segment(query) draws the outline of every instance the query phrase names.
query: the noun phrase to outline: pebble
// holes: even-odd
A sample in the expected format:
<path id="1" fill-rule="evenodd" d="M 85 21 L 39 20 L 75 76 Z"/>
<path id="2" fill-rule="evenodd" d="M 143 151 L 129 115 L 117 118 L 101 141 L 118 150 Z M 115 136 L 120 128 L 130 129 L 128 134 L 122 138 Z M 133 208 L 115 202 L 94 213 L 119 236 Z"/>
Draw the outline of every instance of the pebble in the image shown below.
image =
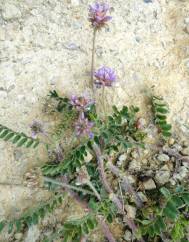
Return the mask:
<path id="1" fill-rule="evenodd" d="M 169 183 L 170 175 L 170 171 L 167 165 L 166 165 L 164 166 L 160 169 L 160 170 L 156 172 L 155 179 L 158 184 L 163 185 L 167 183 L 168 181 Z"/>
<path id="2" fill-rule="evenodd" d="M 136 177 L 132 175 L 127 175 L 128 180 L 130 184 L 135 184 L 136 182 Z"/>
<path id="3" fill-rule="evenodd" d="M 124 153 L 125 154 L 121 154 L 118 159 L 118 160 L 123 162 L 124 161 L 127 159 L 127 155 Z"/>
<path id="4" fill-rule="evenodd" d="M 175 142 L 174 138 L 169 138 L 168 143 L 171 147 Z"/>
<path id="5" fill-rule="evenodd" d="M 84 159 L 85 163 L 89 163 L 92 159 L 93 157 L 91 153 L 89 152 L 88 151 L 86 156 L 85 157 L 85 161 Z"/>
<path id="6" fill-rule="evenodd" d="M 139 156 L 138 152 L 134 151 L 131 153 L 132 158 L 137 159 Z"/>
<path id="7" fill-rule="evenodd" d="M 146 196 L 143 192 L 139 192 L 137 193 L 142 202 L 147 202 L 148 200 Z"/>
<path id="8" fill-rule="evenodd" d="M 174 148 L 178 151 L 181 151 L 183 149 L 181 145 L 177 144 L 174 144 L 173 147 Z"/>
<path id="9" fill-rule="evenodd" d="M 152 180 L 154 179 L 150 179 L 148 180 L 143 182 L 144 189 L 147 190 L 151 190 L 156 188 L 156 185 L 154 181 Z"/>
<path id="10" fill-rule="evenodd" d="M 132 241 L 132 233 L 128 230 L 126 230 L 123 238 L 124 238 L 125 241 Z"/>
<path id="11" fill-rule="evenodd" d="M 181 166 L 177 174 L 174 174 L 173 178 L 178 180 L 181 181 L 186 178 L 189 174 L 189 173 L 188 169 L 184 166 Z"/>
<path id="12" fill-rule="evenodd" d="M 127 212 L 127 217 L 129 218 L 133 218 L 133 220 L 136 216 L 136 207 L 130 205 L 126 205 L 125 208 Z"/>
<path id="13" fill-rule="evenodd" d="M 185 148 L 187 148 L 189 145 L 188 141 L 184 140 L 182 142 L 182 146 Z"/>
<path id="14" fill-rule="evenodd" d="M 189 156 L 189 147 L 185 148 L 181 151 L 181 154 L 185 156 Z"/>
<path id="15" fill-rule="evenodd" d="M 14 236 L 16 240 L 21 240 L 23 236 L 23 233 L 16 233 Z"/>
<path id="16" fill-rule="evenodd" d="M 130 162 L 128 170 L 129 169 L 131 171 L 140 171 L 141 169 L 141 163 L 138 161 L 134 159 Z"/>
<path id="17" fill-rule="evenodd" d="M 122 154 L 118 157 L 117 166 L 120 167 L 121 167 L 126 160 L 127 159 L 127 155 L 126 154 Z"/>
<path id="18" fill-rule="evenodd" d="M 166 162 L 170 160 L 170 157 L 168 155 L 164 154 L 159 154 L 157 157 L 158 160 L 162 162 Z"/>

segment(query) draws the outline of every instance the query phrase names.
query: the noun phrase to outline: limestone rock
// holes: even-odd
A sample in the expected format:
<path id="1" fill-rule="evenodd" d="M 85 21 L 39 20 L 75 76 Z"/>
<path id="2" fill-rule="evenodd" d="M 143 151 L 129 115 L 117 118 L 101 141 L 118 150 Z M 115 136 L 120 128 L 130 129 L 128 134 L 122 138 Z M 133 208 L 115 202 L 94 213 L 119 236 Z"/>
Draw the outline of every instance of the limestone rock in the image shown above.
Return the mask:
<path id="1" fill-rule="evenodd" d="M 189 147 L 185 148 L 181 151 L 181 154 L 185 156 L 189 156 Z"/>
<path id="2" fill-rule="evenodd" d="M 163 166 L 160 170 L 156 172 L 155 179 L 158 184 L 163 185 L 168 182 L 169 182 L 170 176 L 170 171 L 167 165 Z"/>
<path id="3" fill-rule="evenodd" d="M 92 154 L 88 151 L 86 156 L 85 157 L 85 161 L 84 159 L 85 163 L 89 163 L 92 159 L 93 158 Z"/>
<path id="4" fill-rule="evenodd" d="M 124 238 L 125 241 L 132 241 L 132 233 L 128 230 L 126 230 L 123 238 Z"/>
<path id="5" fill-rule="evenodd" d="M 164 154 L 159 154 L 157 157 L 157 159 L 161 162 L 165 162 L 170 160 L 170 157 L 168 155 Z"/>
<path id="6" fill-rule="evenodd" d="M 15 239 L 20 241 L 22 239 L 23 235 L 23 233 L 17 233 L 14 235 Z"/>
<path id="7" fill-rule="evenodd" d="M 152 180 L 154 179 L 150 179 L 148 180 L 143 182 L 144 189 L 147 190 L 152 190 L 156 188 L 156 185 L 154 181 Z"/>
<path id="8" fill-rule="evenodd" d="M 134 207 L 130 205 L 126 205 L 125 208 L 127 212 L 127 217 L 129 218 L 133 218 L 134 219 L 136 215 L 136 207 Z"/>
<path id="9" fill-rule="evenodd" d="M 148 200 L 146 196 L 143 192 L 139 192 L 137 193 L 142 202 L 147 202 Z"/>
<path id="10" fill-rule="evenodd" d="M 120 167 L 123 165 L 127 158 L 127 156 L 124 152 L 124 154 L 122 154 L 118 157 L 117 166 Z"/>
<path id="11" fill-rule="evenodd" d="M 129 170 L 132 171 L 140 171 L 141 169 L 141 165 L 140 161 L 133 159 L 129 164 Z"/>
<path id="12" fill-rule="evenodd" d="M 19 8 L 17 7 L 16 6 L 16 5 L 9 3 L 5 3 L 3 6 L 2 11 L 2 15 L 3 19 L 8 21 L 9 20 L 21 18 L 21 12 Z"/>

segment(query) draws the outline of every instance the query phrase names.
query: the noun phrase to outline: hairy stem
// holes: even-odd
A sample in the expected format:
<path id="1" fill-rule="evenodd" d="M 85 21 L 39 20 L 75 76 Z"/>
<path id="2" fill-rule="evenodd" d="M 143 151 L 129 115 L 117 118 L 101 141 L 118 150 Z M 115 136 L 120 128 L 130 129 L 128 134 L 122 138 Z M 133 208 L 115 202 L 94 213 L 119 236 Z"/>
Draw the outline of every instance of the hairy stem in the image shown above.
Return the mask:
<path id="1" fill-rule="evenodd" d="M 101 201 L 101 197 L 97 190 L 96 189 L 90 181 L 89 180 L 86 184 L 89 186 L 94 193 L 96 197 L 97 197 L 99 201 Z"/>
<path id="2" fill-rule="evenodd" d="M 108 226 L 105 222 L 103 218 L 103 217 L 98 216 L 98 220 L 100 224 L 102 229 L 105 236 L 109 241 L 110 242 L 116 242 L 116 241 L 111 232 Z"/>
<path id="3" fill-rule="evenodd" d="M 94 195 L 94 193 L 88 190 L 73 186 L 74 185 L 70 185 L 66 183 L 60 182 L 56 180 L 52 179 L 48 177 L 44 177 L 44 181 L 47 182 L 60 186 L 66 188 L 80 192 L 81 192 L 85 194 Z"/>
<path id="4" fill-rule="evenodd" d="M 104 117 L 106 113 L 105 102 L 105 87 L 103 84 L 102 91 L 102 104 L 104 115 Z"/>
<path id="5" fill-rule="evenodd" d="M 93 79 L 94 73 L 95 58 L 95 50 L 96 36 L 97 30 L 98 29 L 94 28 L 93 36 L 92 47 L 92 52 L 91 67 L 91 81 L 90 85 L 91 83 L 91 87 L 93 90 L 94 82 L 94 77 Z"/>
<path id="6" fill-rule="evenodd" d="M 109 184 L 106 178 L 106 175 L 104 169 L 104 160 L 102 156 L 100 148 L 97 144 L 93 144 L 93 150 L 96 156 L 98 163 L 98 168 L 100 176 L 101 181 L 106 191 L 109 193 L 111 201 L 115 204 L 118 209 L 120 213 L 124 214 L 123 207 L 123 206 L 122 202 L 121 202 L 116 194 L 114 194 L 113 190 Z"/>
<path id="7" fill-rule="evenodd" d="M 103 234 L 104 232 L 104 236 L 108 239 L 109 242 L 116 242 L 116 241 L 111 232 L 108 226 L 105 221 L 104 217 L 102 216 L 96 216 L 99 223 L 100 225 L 101 223 Z M 69 192 L 72 197 L 86 210 L 84 211 L 92 212 L 92 211 L 89 207 L 87 202 L 86 201 L 81 199 L 77 194 L 68 188 L 66 188 L 67 192 Z M 64 180 L 66 183 L 66 178 Z"/>

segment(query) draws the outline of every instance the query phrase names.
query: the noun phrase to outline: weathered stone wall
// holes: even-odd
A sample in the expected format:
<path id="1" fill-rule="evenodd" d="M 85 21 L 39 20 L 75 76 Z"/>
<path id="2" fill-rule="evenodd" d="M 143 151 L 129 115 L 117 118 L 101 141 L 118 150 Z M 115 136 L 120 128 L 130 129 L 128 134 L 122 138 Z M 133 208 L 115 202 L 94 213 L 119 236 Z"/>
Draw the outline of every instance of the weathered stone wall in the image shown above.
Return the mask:
<path id="1" fill-rule="evenodd" d="M 0 0 L 0 123 L 19 131 L 23 131 L 30 134 L 29 125 L 33 119 L 49 120 L 41 115 L 44 99 L 50 89 L 56 89 L 63 94 L 70 94 L 84 92 L 89 81 L 92 31 L 87 20 L 87 6 L 92 1 L 86 0 Z M 112 21 L 107 28 L 99 32 L 97 37 L 96 66 L 105 65 L 112 67 L 116 70 L 119 78 L 119 85 L 106 93 L 108 99 L 119 105 L 133 103 L 140 106 L 144 114 L 149 111 L 146 95 L 152 89 L 158 94 L 163 95 L 170 106 L 171 112 L 170 117 L 173 123 L 187 135 L 189 131 L 189 82 L 188 78 L 189 60 L 189 2 L 178 0 L 110 0 Z M 23 149 L 17 149 L 0 141 L 0 182 L 9 182 L 18 183 L 22 181 L 23 174 L 31 167 L 37 164 L 34 151 L 27 152 Z M 0 186 L 0 218 L 9 215 L 13 215 L 21 209 L 30 205 L 33 200 L 41 198 L 46 194 L 19 187 Z"/>

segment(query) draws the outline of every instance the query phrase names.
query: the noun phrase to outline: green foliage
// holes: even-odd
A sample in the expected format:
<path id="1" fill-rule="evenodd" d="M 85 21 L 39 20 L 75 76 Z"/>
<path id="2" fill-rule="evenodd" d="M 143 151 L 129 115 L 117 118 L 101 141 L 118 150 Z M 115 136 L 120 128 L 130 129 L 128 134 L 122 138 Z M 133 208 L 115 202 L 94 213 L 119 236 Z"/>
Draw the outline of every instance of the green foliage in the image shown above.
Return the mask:
<path id="1" fill-rule="evenodd" d="M 8 128 L 7 127 L 0 124 L 0 139 L 3 139 L 4 141 L 8 141 L 12 143 L 18 147 L 35 148 L 39 145 L 39 141 L 38 139 L 34 139 L 30 137 L 29 137 L 23 133 L 19 133 L 12 130 Z"/>
<path id="2" fill-rule="evenodd" d="M 163 194 L 164 198 L 164 203 L 163 207 L 158 209 L 156 208 L 153 215 L 154 219 L 152 219 L 146 218 L 140 221 L 141 223 L 141 233 L 144 235 L 148 235 L 148 236 L 153 238 L 157 236 L 161 236 L 161 232 L 166 232 L 172 237 L 173 241 L 180 241 L 183 237 L 184 239 L 186 227 L 189 225 L 189 221 L 185 218 L 184 213 L 186 211 L 188 211 L 189 205 L 189 192 L 188 192 L 181 188 L 177 189 L 176 192 L 172 193 L 166 188 L 161 188 L 160 191 Z M 169 224 L 169 226 L 166 225 Z M 169 228 L 172 227 L 172 229 Z"/>
<path id="3" fill-rule="evenodd" d="M 44 239 L 43 242 L 51 242 L 55 240 L 56 239 L 63 237 L 63 242 L 80 242 L 83 235 L 84 236 L 85 236 L 91 232 L 97 225 L 97 221 L 94 215 L 92 214 L 88 214 L 81 218 L 76 218 L 67 220 L 64 224 L 61 229 L 54 233 L 49 237 Z"/>
<path id="4" fill-rule="evenodd" d="M 94 216 L 94 215 L 89 214 L 79 219 L 75 219 L 67 221 L 64 225 L 62 230 L 64 237 L 64 242 L 79 242 L 82 236 L 84 236 L 88 234 L 97 226 L 97 222 L 95 217 Z"/>
<path id="5" fill-rule="evenodd" d="M 117 213 L 117 209 L 113 203 L 109 199 L 105 199 L 99 202 L 96 202 L 92 197 L 89 202 L 89 206 L 93 211 L 94 213 L 98 214 L 103 215 L 104 219 L 105 217 L 106 219 L 109 223 L 113 223 L 112 222 Z"/>
<path id="6" fill-rule="evenodd" d="M 132 147 L 134 143 L 135 144 L 139 145 L 137 137 L 139 137 L 139 133 L 142 133 L 136 127 L 136 113 L 140 110 L 137 108 L 132 106 L 129 110 L 125 105 L 120 112 L 115 106 L 113 116 L 109 116 L 107 122 L 103 122 L 96 117 L 95 113 L 90 112 L 88 114 L 93 122 L 95 122 L 97 128 L 96 133 L 93 140 L 90 140 L 83 144 L 77 147 L 70 151 L 70 155 L 63 160 L 60 164 L 52 164 L 50 163 L 46 164 L 42 167 L 42 171 L 45 176 L 56 176 L 61 174 L 70 173 L 74 173 L 76 170 L 76 168 L 80 168 L 83 164 L 84 159 L 87 154 L 87 148 L 90 149 L 92 148 L 92 143 L 94 142 L 101 145 L 101 140 L 107 152 L 123 147 L 125 149 Z"/>
<path id="7" fill-rule="evenodd" d="M 120 148 L 127 149 L 137 145 L 143 146 L 142 142 L 145 136 L 145 134 L 139 130 L 137 129 L 136 125 L 137 119 L 136 114 L 137 114 L 139 110 L 137 107 L 133 107 L 133 106 L 129 108 L 125 106 L 119 111 L 114 105 L 113 108 L 113 114 L 107 118 L 106 122 L 102 123 L 104 122 L 98 120 L 97 127 L 99 128 L 99 132 L 94 138 L 94 142 L 101 145 L 102 141 L 103 141 L 104 149 L 108 154 L 112 150 L 118 151 L 119 149 Z"/>
<path id="8" fill-rule="evenodd" d="M 0 233 L 7 225 L 8 231 L 8 233 L 10 233 L 14 230 L 16 230 L 18 232 L 23 229 L 23 225 L 27 225 L 29 227 L 32 225 L 38 224 L 41 218 L 42 220 L 46 214 L 50 213 L 61 204 L 62 204 L 63 200 L 63 199 L 62 195 L 55 195 L 51 200 L 42 204 L 36 208 L 31 209 L 24 213 L 20 218 L 16 219 L 10 221 L 4 220 L 0 222 Z"/>
<path id="9" fill-rule="evenodd" d="M 46 164 L 41 168 L 42 170 L 43 175 L 48 176 L 56 176 L 58 175 L 67 173 L 70 174 L 75 172 L 77 167 L 78 168 L 81 167 L 83 164 L 84 159 L 87 154 L 86 147 L 85 145 L 82 145 L 78 147 L 72 150 L 72 151 L 68 156 L 68 157 L 64 159 L 61 163 L 57 164 L 52 164 L 50 163 Z"/>
<path id="10" fill-rule="evenodd" d="M 59 96 L 59 95 L 54 89 L 52 92 L 51 90 L 49 94 L 50 98 L 51 98 L 55 99 L 57 102 L 56 110 L 59 112 L 61 112 L 66 109 L 67 109 L 71 110 L 72 108 L 72 107 L 69 102 L 69 99 L 67 97 L 63 97 Z"/>
<path id="11" fill-rule="evenodd" d="M 160 131 L 161 132 L 163 137 L 166 138 L 171 136 L 171 130 L 172 126 L 171 125 L 167 123 L 167 115 L 169 111 L 167 105 L 164 101 L 163 98 L 158 97 L 154 96 L 153 95 L 152 100 L 153 110 L 155 118 L 155 123 L 158 127 Z"/>

